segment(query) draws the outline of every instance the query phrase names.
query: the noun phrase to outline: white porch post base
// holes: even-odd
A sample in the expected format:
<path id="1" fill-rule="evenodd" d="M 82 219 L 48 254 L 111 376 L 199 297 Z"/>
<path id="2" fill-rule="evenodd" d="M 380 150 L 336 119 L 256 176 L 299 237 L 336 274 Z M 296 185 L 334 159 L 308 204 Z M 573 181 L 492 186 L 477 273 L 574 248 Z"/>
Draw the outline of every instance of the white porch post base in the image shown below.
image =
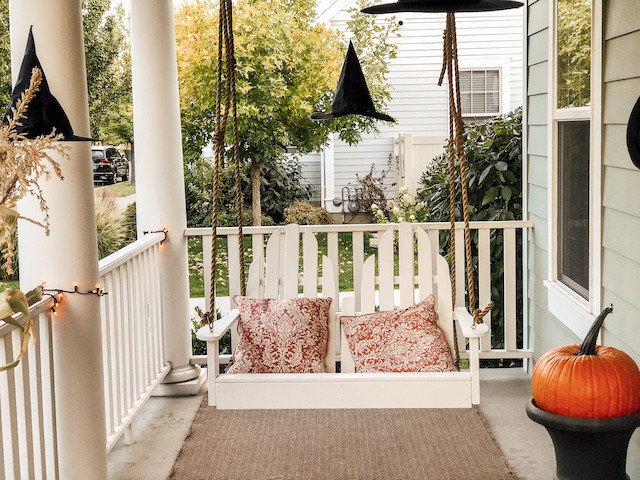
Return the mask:
<path id="1" fill-rule="evenodd" d="M 196 381 L 201 377 L 200 367 L 190 365 L 191 341 L 189 325 L 189 299 L 187 241 L 184 232 L 186 228 L 186 212 L 175 37 L 173 0 L 131 0 L 131 14 L 132 70 L 136 179 L 138 233 L 167 229 L 167 240 L 162 244 L 159 268 L 162 281 L 163 301 L 162 309 L 164 330 L 165 360 L 172 364 L 172 370 L 155 393 L 191 391 L 192 386 L 176 387 L 178 383 Z"/>
<path id="2" fill-rule="evenodd" d="M 198 366 L 192 366 L 196 367 L 199 373 L 198 377 L 194 379 L 186 381 L 181 381 L 177 383 L 166 383 L 166 379 L 154 389 L 152 396 L 157 397 L 186 396 L 192 396 L 198 394 L 207 380 L 207 369 L 202 369 Z M 167 376 L 171 375 L 174 371 L 172 370 Z"/>

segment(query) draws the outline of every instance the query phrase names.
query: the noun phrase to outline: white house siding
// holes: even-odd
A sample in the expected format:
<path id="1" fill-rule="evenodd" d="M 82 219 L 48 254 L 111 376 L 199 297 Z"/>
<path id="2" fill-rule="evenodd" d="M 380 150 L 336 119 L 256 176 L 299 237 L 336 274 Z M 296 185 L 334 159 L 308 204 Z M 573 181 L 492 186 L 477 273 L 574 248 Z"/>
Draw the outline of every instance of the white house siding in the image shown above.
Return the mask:
<path id="1" fill-rule="evenodd" d="M 397 14 L 396 19 L 404 21 L 399 30 L 400 36 L 391 40 L 398 46 L 397 57 L 390 62 L 388 79 L 392 87 L 391 91 L 392 97 L 385 110 L 399 122 L 391 127 L 381 122 L 379 135 L 364 135 L 359 145 L 351 147 L 338 139 L 335 143 L 335 185 L 327 185 L 326 199 L 339 194 L 343 187 L 356 182 L 356 175 L 367 175 L 373 162 L 378 172 L 388 169 L 389 158 L 393 153 L 393 140 L 395 135 L 402 133 L 431 136 L 448 136 L 448 91 L 446 85 L 439 87 L 437 83 L 442 63 L 442 35 L 445 23 L 445 14 Z M 502 106 L 504 114 L 522 104 L 523 9 L 477 14 L 456 14 L 460 68 L 483 67 L 498 67 L 504 69 L 503 77 L 509 80 L 502 85 L 509 93 Z M 357 2 L 347 1 L 338 2 L 325 0 L 321 6 L 329 19 L 330 26 L 345 32 L 350 15 L 348 11 Z M 390 187 L 396 180 L 393 166 L 386 180 L 389 195 L 394 192 Z"/>
<path id="2" fill-rule="evenodd" d="M 603 343 L 624 350 L 640 365 L 640 171 L 633 166 L 626 147 L 626 130 L 630 112 L 640 93 L 640 63 L 635 61 L 640 53 L 640 18 L 637 14 L 638 0 L 609 0 L 603 2 L 604 34 L 603 54 L 602 199 L 602 279 L 601 292 L 603 305 L 614 304 L 614 312 L 606 321 L 602 337 Z M 534 0 L 528 4 L 528 90 L 527 94 L 528 112 L 528 212 L 536 227 L 529 239 L 529 310 L 530 334 L 536 357 L 550 348 L 580 340 L 547 311 L 546 287 L 541 283 L 548 278 L 548 252 L 547 173 L 551 161 L 547 157 L 547 138 L 548 42 L 552 40 L 549 31 L 549 0 Z M 629 447 L 627 471 L 631 478 L 640 478 L 640 435 L 637 431 Z"/>

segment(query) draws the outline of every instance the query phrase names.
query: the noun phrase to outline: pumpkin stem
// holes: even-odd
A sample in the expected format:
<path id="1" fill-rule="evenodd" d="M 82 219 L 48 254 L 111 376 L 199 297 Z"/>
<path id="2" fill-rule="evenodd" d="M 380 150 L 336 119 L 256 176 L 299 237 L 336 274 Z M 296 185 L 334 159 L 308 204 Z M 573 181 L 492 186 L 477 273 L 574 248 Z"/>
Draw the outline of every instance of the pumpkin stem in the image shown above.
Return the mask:
<path id="1" fill-rule="evenodd" d="M 599 332 L 607 315 L 613 311 L 613 304 L 603 310 L 591 326 L 583 342 L 582 342 L 580 350 L 576 354 L 577 356 L 584 355 L 596 355 L 596 343 Z"/>

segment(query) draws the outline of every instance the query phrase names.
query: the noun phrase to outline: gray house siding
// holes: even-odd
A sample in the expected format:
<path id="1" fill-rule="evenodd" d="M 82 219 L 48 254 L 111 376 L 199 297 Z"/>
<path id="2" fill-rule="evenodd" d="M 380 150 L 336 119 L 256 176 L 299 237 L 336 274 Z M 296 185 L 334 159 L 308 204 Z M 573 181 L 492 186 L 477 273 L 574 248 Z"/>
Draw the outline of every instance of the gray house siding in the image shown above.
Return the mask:
<path id="1" fill-rule="evenodd" d="M 640 171 L 632 165 L 626 146 L 626 130 L 630 112 L 640 93 L 640 63 L 636 61 L 640 52 L 640 19 L 637 0 L 609 0 L 603 2 L 603 71 L 602 102 L 603 114 L 602 137 L 602 249 L 601 253 L 602 285 L 593 287 L 601 289 L 602 305 L 614 304 L 614 314 L 607 319 L 602 337 L 603 343 L 624 350 L 640 365 Z M 549 28 L 549 0 L 537 0 L 528 2 L 527 41 L 528 51 L 527 72 L 528 142 L 527 146 L 528 178 L 528 214 L 535 226 L 529 237 L 529 252 L 528 265 L 530 338 L 537 358 L 545 351 L 558 345 L 579 342 L 578 338 L 547 310 L 547 288 L 542 284 L 548 277 L 548 170 L 552 162 L 547 156 L 548 106 L 547 99 L 549 80 L 548 44 L 552 39 Z M 637 431 L 630 445 L 627 471 L 631 478 L 640 478 L 640 435 Z"/>
<path id="2" fill-rule="evenodd" d="M 549 278 L 548 265 L 548 171 L 549 166 L 548 151 L 548 84 L 549 0 L 535 0 L 528 3 L 527 22 L 527 156 L 528 197 L 527 210 L 528 218 L 534 222 L 534 228 L 528 238 L 528 265 L 530 341 L 535 353 L 536 359 L 542 352 L 563 344 L 576 342 L 577 338 L 547 310 L 547 288 L 542 283 Z"/>

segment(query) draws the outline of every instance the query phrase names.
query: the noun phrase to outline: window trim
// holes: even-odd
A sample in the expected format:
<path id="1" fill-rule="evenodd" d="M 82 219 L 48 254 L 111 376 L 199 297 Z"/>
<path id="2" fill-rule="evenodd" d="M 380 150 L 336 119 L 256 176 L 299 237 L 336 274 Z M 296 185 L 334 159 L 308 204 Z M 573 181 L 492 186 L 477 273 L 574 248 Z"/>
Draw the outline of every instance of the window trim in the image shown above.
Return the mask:
<path id="1" fill-rule="evenodd" d="M 552 0 L 549 10 L 549 30 L 551 38 L 548 44 L 548 60 L 549 64 L 547 109 L 548 117 L 547 132 L 548 136 L 547 153 L 549 159 L 548 180 L 548 280 L 543 283 L 547 287 L 548 311 L 576 335 L 583 336 L 596 314 L 600 311 L 602 302 L 602 127 L 602 69 L 603 29 L 602 0 L 592 0 L 591 73 L 591 106 L 557 110 L 557 0 Z M 558 280 L 558 126 L 558 121 L 569 120 L 590 120 L 590 212 L 589 217 L 590 227 L 589 250 L 589 298 L 585 299 Z"/>

